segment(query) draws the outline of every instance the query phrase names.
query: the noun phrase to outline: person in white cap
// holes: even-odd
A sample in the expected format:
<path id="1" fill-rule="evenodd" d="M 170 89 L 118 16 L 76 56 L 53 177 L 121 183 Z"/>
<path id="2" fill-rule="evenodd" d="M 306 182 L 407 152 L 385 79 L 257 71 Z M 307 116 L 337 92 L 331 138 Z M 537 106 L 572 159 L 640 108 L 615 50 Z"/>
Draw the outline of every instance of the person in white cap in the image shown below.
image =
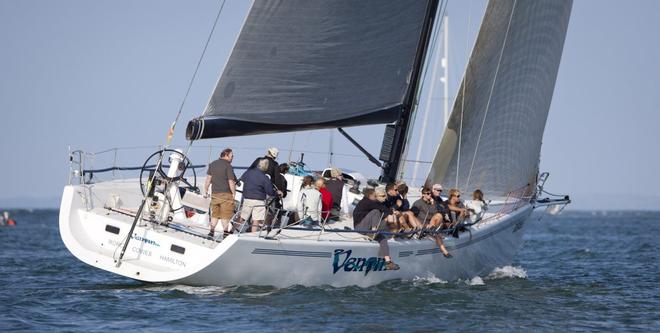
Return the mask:
<path id="1" fill-rule="evenodd" d="M 276 159 L 279 153 L 278 149 L 274 147 L 268 148 L 265 156 L 257 158 L 252 164 L 249 168 L 255 168 L 258 164 L 260 160 L 264 159 L 264 158 L 268 160 L 268 167 L 265 173 L 270 177 L 271 181 L 275 179 L 278 173 L 278 169 L 279 167 Z M 282 189 L 277 189 L 280 190 Z"/>

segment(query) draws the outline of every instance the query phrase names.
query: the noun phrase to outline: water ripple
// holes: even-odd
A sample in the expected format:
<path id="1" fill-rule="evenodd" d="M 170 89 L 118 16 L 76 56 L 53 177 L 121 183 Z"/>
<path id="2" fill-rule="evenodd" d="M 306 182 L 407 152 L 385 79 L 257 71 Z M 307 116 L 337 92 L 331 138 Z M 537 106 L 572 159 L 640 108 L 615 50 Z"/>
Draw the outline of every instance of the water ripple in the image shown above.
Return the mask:
<path id="1" fill-rule="evenodd" d="M 73 258 L 63 246 L 57 228 L 57 211 L 38 211 L 13 213 L 19 224 L 18 228 L 0 229 L 0 242 L 5 248 L 0 254 L 0 331 L 64 331 L 105 332 L 109 331 L 214 332 L 222 330 L 277 331 L 442 331 L 446 330 L 467 331 L 660 331 L 660 269 L 659 254 L 660 213 L 608 214 L 571 212 L 532 223 L 532 230 L 525 235 L 526 244 L 511 265 L 498 268 L 489 274 L 463 281 L 444 281 L 432 275 L 386 282 L 367 288 L 352 287 L 336 288 L 329 286 L 280 288 L 257 286 L 197 287 L 137 282 L 94 269 Z M 633 228 L 621 232 L 620 226 L 622 215 Z"/>

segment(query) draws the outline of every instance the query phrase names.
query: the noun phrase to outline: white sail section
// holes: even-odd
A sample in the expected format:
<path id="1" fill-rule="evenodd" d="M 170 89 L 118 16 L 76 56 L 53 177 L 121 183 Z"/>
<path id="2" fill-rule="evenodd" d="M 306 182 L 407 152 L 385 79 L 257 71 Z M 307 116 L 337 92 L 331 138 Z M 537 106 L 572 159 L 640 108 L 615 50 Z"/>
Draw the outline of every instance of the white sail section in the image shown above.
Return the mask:
<path id="1" fill-rule="evenodd" d="M 513 191 L 532 189 L 535 184 L 538 171 L 541 143 L 561 57 L 572 5 L 572 0 L 498 0 L 489 3 L 446 129 L 430 170 L 426 184 L 440 183 L 447 187 L 455 187 L 467 192 L 479 188 L 489 197 L 502 197 Z"/>

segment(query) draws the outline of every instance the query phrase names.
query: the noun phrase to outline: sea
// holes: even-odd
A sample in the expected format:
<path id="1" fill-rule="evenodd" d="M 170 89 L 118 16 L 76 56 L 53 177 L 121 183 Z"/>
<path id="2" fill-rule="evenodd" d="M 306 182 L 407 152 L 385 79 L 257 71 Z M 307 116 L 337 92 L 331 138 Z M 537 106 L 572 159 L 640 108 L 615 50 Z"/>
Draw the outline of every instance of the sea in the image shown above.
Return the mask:
<path id="1" fill-rule="evenodd" d="M 19 225 L 15 227 L 0 227 L 0 332 L 219 332 L 230 331 L 287 332 L 560 332 L 568 331 L 660 332 L 660 212 L 608 212 L 566 211 L 556 216 L 536 214 L 525 236 L 526 242 L 510 266 L 500 267 L 488 275 L 461 281 L 444 281 L 432 276 L 389 281 L 367 288 L 352 287 L 336 288 L 328 286 L 279 288 L 263 286 L 195 287 L 176 285 L 143 283 L 95 269 L 77 260 L 66 249 L 59 236 L 57 210 L 13 210 L 12 215 Z"/>

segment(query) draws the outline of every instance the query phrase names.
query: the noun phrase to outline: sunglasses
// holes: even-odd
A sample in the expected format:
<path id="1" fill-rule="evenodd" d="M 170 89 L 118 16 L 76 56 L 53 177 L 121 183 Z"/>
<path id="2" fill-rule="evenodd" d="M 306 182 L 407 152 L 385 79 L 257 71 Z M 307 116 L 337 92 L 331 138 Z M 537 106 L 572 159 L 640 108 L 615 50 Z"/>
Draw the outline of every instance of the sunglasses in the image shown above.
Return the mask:
<path id="1" fill-rule="evenodd" d="M 431 193 L 429 192 L 426 192 L 421 194 L 425 195 L 431 195 Z"/>
<path id="2" fill-rule="evenodd" d="M 433 189 L 433 191 L 442 192 L 442 190 L 438 189 Z"/>

